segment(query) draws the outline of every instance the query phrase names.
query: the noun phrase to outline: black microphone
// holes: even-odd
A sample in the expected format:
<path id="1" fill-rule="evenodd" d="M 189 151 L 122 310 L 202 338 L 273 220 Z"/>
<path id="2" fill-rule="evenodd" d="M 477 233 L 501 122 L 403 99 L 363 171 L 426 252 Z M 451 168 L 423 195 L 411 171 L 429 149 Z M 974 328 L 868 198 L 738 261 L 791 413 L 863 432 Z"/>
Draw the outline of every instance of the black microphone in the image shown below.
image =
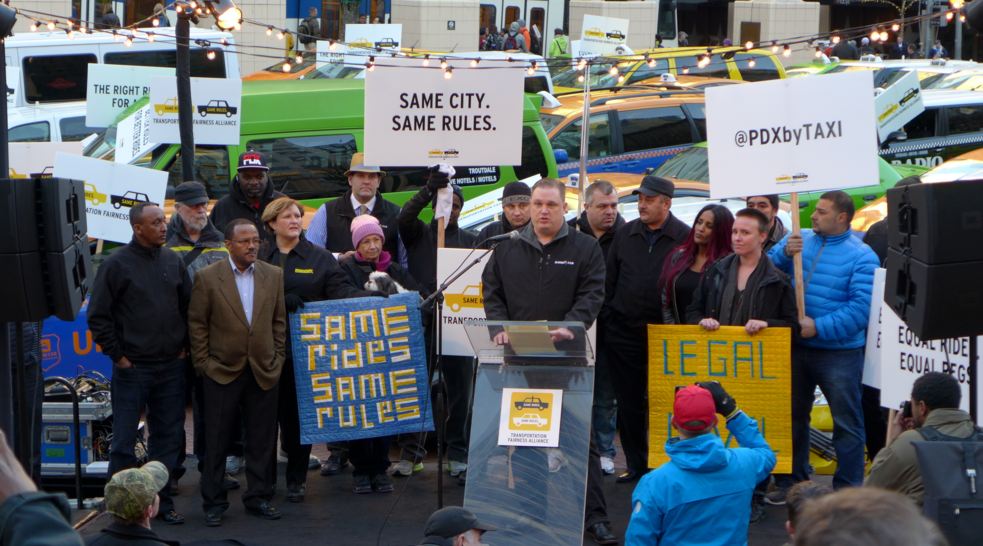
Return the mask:
<path id="1" fill-rule="evenodd" d="M 519 238 L 520 235 L 518 230 L 514 230 L 507 233 L 502 234 L 485 239 L 482 243 L 486 242 L 495 241 L 500 241 L 514 239 Z"/>

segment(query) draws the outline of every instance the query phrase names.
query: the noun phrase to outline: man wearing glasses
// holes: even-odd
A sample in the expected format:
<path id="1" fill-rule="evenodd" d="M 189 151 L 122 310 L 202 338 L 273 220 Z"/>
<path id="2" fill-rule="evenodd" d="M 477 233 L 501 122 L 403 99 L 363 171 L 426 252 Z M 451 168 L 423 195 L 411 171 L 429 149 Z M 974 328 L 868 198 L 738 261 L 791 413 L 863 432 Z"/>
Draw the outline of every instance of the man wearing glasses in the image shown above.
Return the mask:
<path id="1" fill-rule="evenodd" d="M 205 406 L 204 417 L 207 434 L 202 489 L 206 526 L 221 526 L 223 513 L 229 505 L 223 482 L 225 475 L 225 449 L 232 433 L 231 419 L 241 407 L 246 437 L 245 449 L 247 489 L 242 498 L 247 511 L 264 519 L 279 519 L 280 513 L 268 503 L 274 493 L 277 428 L 278 384 L 285 357 L 286 311 L 281 268 L 256 261 L 261 240 L 253 221 L 241 218 L 232 220 L 225 228 L 225 243 L 229 250 L 229 258 L 206 267 L 196 273 L 188 317 L 193 362 L 197 373 L 203 377 L 204 396 L 209 401 Z"/>

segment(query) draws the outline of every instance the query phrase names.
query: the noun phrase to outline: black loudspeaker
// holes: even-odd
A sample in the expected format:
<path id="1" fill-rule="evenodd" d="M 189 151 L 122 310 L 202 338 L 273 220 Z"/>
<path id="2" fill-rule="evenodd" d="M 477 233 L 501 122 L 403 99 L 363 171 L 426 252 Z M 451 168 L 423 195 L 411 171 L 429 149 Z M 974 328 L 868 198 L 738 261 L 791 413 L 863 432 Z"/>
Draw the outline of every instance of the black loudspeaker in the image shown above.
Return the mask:
<path id="1" fill-rule="evenodd" d="M 983 302 L 983 285 L 979 282 L 983 274 L 983 180 L 910 185 L 888 190 L 888 248 L 884 300 L 919 338 L 927 340 L 983 335 L 983 313 L 978 312 Z"/>
<path id="2" fill-rule="evenodd" d="M 36 251 L 27 253 L 0 254 L 0 315 L 0 322 L 30 322 L 43 320 L 51 315 L 48 304 L 42 252 Z"/>
<path id="3" fill-rule="evenodd" d="M 39 251 L 39 244 L 38 222 L 34 221 L 37 200 L 36 185 L 34 179 L 0 179 L 0 255 L 7 254 L 20 254 Z M 24 221 L 25 214 L 31 217 L 32 221 Z"/>
<path id="4" fill-rule="evenodd" d="M 918 184 L 889 189 L 887 193 L 888 209 L 888 246 L 901 251 L 907 250 L 911 258 L 929 265 L 983 261 L 983 180 L 930 184 Z"/>
<path id="5" fill-rule="evenodd" d="M 46 253 L 46 259 L 50 289 L 50 296 L 49 305 L 51 314 L 64 321 L 73 321 L 78 314 L 91 288 L 93 278 L 93 269 L 87 239 L 78 239 L 70 247 L 63 251 Z"/>
<path id="6" fill-rule="evenodd" d="M 72 247 L 79 238 L 86 239 L 87 229 L 83 181 L 55 178 L 39 178 L 38 182 L 40 195 L 41 213 L 43 220 L 43 227 L 40 233 L 43 239 L 42 249 L 49 252 L 60 252 Z"/>

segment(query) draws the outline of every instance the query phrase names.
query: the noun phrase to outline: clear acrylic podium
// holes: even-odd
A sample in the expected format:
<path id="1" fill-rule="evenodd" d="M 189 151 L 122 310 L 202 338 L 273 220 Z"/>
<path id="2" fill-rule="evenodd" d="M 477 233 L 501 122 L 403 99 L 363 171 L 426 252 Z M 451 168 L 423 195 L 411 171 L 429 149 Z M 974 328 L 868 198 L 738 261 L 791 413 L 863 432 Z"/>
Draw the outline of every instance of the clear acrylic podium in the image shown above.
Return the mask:
<path id="1" fill-rule="evenodd" d="M 499 530 L 482 536 L 482 543 L 491 546 L 582 545 L 594 378 L 594 355 L 583 324 L 576 322 L 518 322 L 466 321 L 465 328 L 478 360 L 464 506 L 480 519 L 497 525 Z M 505 388 L 563 390 L 559 427 L 559 447 L 499 446 L 503 392 Z M 527 404 L 531 411 L 543 410 L 547 404 L 534 396 L 514 405 Z M 551 342 L 549 332 L 565 328 L 572 338 Z M 505 346 L 495 345 L 494 336 L 503 331 L 508 333 L 511 343 Z M 522 409 L 520 417 L 539 417 Z"/>

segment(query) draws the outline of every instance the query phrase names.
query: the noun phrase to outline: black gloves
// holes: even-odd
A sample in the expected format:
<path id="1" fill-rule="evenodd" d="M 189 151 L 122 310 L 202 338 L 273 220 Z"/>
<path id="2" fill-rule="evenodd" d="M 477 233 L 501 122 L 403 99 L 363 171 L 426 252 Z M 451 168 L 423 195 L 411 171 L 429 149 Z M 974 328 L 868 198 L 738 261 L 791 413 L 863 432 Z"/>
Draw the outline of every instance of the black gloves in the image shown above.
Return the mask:
<path id="1" fill-rule="evenodd" d="M 304 308 L 304 303 L 301 297 L 294 294 L 286 294 L 284 297 L 285 304 L 287 309 L 289 313 L 295 313 L 299 309 Z"/>
<path id="2" fill-rule="evenodd" d="M 715 381 L 709 381 L 707 382 L 698 382 L 696 385 L 709 391 L 712 395 L 715 405 L 715 411 L 729 419 L 737 413 L 738 407 L 734 398 L 727 393 L 719 382 Z"/>
<path id="3" fill-rule="evenodd" d="M 440 167 L 433 167 L 427 182 L 427 187 L 431 194 L 432 195 L 436 195 L 438 189 L 446 187 L 450 182 L 450 178 L 444 173 L 438 170 Z"/>
<path id="4" fill-rule="evenodd" d="M 372 291 L 371 296 L 373 297 L 377 297 L 388 298 L 389 294 L 385 292 L 379 291 Z"/>

